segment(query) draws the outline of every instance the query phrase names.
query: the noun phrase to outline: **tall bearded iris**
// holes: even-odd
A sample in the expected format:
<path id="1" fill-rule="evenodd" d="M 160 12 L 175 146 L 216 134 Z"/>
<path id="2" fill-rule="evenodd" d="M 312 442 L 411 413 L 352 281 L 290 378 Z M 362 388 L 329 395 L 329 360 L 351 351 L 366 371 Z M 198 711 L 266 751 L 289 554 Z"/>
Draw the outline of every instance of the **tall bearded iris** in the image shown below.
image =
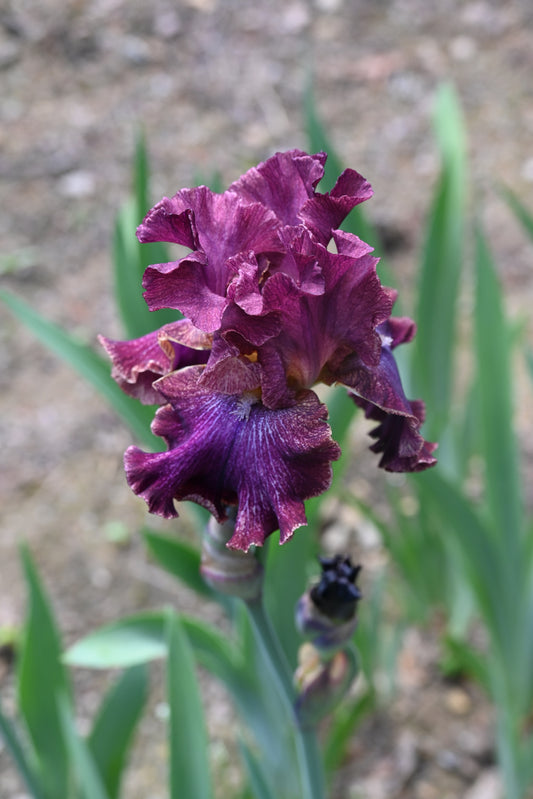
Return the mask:
<path id="1" fill-rule="evenodd" d="M 423 403 L 406 399 L 393 355 L 394 348 L 414 336 L 414 325 L 410 319 L 390 317 L 396 293 L 380 285 L 371 248 L 355 236 L 337 229 L 350 210 L 373 194 L 369 183 L 354 170 L 345 170 L 327 195 L 316 191 L 327 157 L 294 150 L 277 154 L 247 172 L 221 195 L 203 187 L 183 190 L 155 205 L 138 229 L 140 242 L 169 242 L 185 246 L 191 251 L 179 260 L 148 267 L 143 278 L 144 295 L 150 310 L 169 308 L 181 311 L 185 318 L 132 342 L 102 341 L 113 362 L 113 375 L 124 390 L 146 403 L 160 403 L 151 429 L 165 440 L 169 451 L 153 454 L 130 446 L 125 455 L 126 475 L 132 490 L 146 500 L 150 511 L 168 518 L 178 516 L 173 500 L 192 500 L 204 506 L 221 522 L 229 506 L 237 506 L 235 530 L 228 546 L 244 550 L 261 543 L 278 527 L 282 544 L 306 521 L 303 501 L 326 490 L 331 483 L 331 462 L 341 455 L 327 422 L 327 410 L 311 388 L 318 383 L 343 385 L 368 417 L 379 423 L 371 434 L 376 440 L 371 449 L 382 454 L 379 465 L 390 471 L 419 471 L 436 463 L 432 453 L 436 445 L 426 442 L 418 432 L 424 416 Z"/>

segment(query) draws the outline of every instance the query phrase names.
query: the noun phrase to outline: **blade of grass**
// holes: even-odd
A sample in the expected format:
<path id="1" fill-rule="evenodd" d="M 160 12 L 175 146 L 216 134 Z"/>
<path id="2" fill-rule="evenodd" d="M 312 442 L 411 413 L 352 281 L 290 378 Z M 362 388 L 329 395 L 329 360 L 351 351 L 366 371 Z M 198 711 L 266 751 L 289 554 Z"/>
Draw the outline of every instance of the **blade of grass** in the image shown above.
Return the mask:
<path id="1" fill-rule="evenodd" d="M 140 665 L 128 669 L 113 686 L 104 699 L 87 742 L 91 754 L 110 799 L 118 799 L 121 781 L 128 753 L 136 726 L 140 718 L 146 701 L 148 689 L 148 673 L 145 665 Z"/>
<path id="2" fill-rule="evenodd" d="M 167 620 L 168 657 L 167 664 L 167 693 L 170 711 L 169 734 L 170 769 L 170 799 L 212 799 L 213 794 L 211 785 L 209 763 L 207 755 L 208 741 L 202 705 L 195 673 L 193 656 L 189 642 L 177 615 L 169 612 Z"/>
<path id="3" fill-rule="evenodd" d="M 243 739 L 239 740 L 239 748 L 253 792 L 255 799 L 277 799 L 272 792 L 264 774 L 260 759 L 258 759 Z"/>
<path id="4" fill-rule="evenodd" d="M 486 496 L 494 527 L 498 534 L 507 561 L 511 557 L 510 547 L 515 550 L 510 567 L 514 572 L 514 585 L 521 560 L 521 541 L 523 530 L 523 520 L 518 453 L 513 428 L 511 357 L 508 326 L 505 320 L 501 290 L 487 242 L 480 228 L 476 232 L 476 304 L 475 315 L 476 345 L 483 455 L 485 463 Z"/>
<path id="5" fill-rule="evenodd" d="M 216 595 L 203 579 L 200 572 L 201 562 L 201 554 L 197 548 L 175 537 L 165 536 L 145 529 L 141 532 L 150 553 L 163 568 L 176 577 L 197 593 L 207 599 L 214 599 Z"/>
<path id="6" fill-rule="evenodd" d="M 110 377 L 110 365 L 108 361 L 79 340 L 39 314 L 24 301 L 6 290 L 0 290 L 0 298 L 18 320 L 22 322 L 38 339 L 46 347 L 58 356 L 96 389 L 130 429 L 139 441 L 152 449 L 161 449 L 161 442 L 150 432 L 150 422 L 153 417 L 153 409 L 143 405 L 125 394 Z"/>
<path id="7" fill-rule="evenodd" d="M 442 169 L 429 219 L 420 268 L 420 288 L 416 315 L 418 331 L 414 344 L 411 383 L 416 394 L 424 397 L 431 412 L 427 425 L 427 437 L 432 440 L 439 438 L 448 420 L 453 383 L 456 324 L 456 308 L 463 254 L 463 239 L 465 199 L 465 137 L 460 108 L 456 95 L 450 86 L 442 86 L 437 97 L 435 127 L 441 145 Z"/>
<path id="8" fill-rule="evenodd" d="M 58 709 L 62 730 L 62 734 L 66 742 L 68 750 L 74 766 L 74 772 L 81 797 L 85 799 L 111 799 L 106 790 L 86 743 L 77 732 L 75 726 L 69 701 L 64 694 L 59 693 L 55 699 Z M 68 796 L 64 793 L 57 796 Z"/>
<path id="9" fill-rule="evenodd" d="M 20 775 L 24 780 L 29 791 L 34 799 L 46 799 L 45 794 L 39 783 L 39 779 L 38 775 L 31 766 L 21 743 L 14 725 L 10 721 L 3 713 L 0 706 L 0 735 L 3 739 L 6 748 L 11 755 Z"/>
<path id="10" fill-rule="evenodd" d="M 506 187 L 502 187 L 502 193 L 508 204 L 530 238 L 533 240 L 533 215 L 521 201 L 516 194 Z"/>
<path id="11" fill-rule="evenodd" d="M 22 655 L 18 669 L 18 703 L 39 760 L 43 790 L 51 796 L 67 796 L 69 759 L 56 697 L 60 693 L 66 697 L 70 696 L 70 686 L 61 659 L 61 648 L 59 636 L 48 600 L 28 550 L 22 547 L 21 554 L 28 594 L 29 611 L 25 631 Z"/>

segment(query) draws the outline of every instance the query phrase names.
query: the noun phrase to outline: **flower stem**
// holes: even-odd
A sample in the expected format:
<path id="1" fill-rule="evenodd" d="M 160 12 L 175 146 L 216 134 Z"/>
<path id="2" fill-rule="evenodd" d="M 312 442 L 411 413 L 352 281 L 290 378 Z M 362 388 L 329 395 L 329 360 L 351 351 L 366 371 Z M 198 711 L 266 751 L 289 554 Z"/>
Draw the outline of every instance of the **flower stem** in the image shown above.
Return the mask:
<path id="1" fill-rule="evenodd" d="M 301 799 L 325 799 L 324 777 L 322 763 L 322 758 L 318 745 L 315 730 L 301 727 L 295 713 L 294 704 L 296 696 L 292 681 L 292 674 L 276 633 L 266 612 L 261 600 L 246 602 L 247 610 L 255 632 L 262 645 L 265 657 L 269 665 L 289 717 L 292 721 L 301 783 Z"/>

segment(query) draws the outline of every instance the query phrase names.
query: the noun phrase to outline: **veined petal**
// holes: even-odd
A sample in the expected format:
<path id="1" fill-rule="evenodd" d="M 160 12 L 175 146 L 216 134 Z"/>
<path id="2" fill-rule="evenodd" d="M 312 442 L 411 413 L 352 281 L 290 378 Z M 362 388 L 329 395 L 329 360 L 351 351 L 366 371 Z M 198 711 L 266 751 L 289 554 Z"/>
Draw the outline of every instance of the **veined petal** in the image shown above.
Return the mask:
<path id="1" fill-rule="evenodd" d="M 324 174 L 325 153 L 310 155 L 295 149 L 290 151 L 276 153 L 267 160 L 252 168 L 230 186 L 229 190 L 249 202 L 258 202 L 272 210 L 284 225 L 297 225 L 302 223 L 298 213 L 306 201 L 314 195 L 314 189 Z"/>
<path id="2" fill-rule="evenodd" d="M 424 404 L 419 401 L 410 401 L 406 398 L 394 357 L 389 346 L 383 344 L 380 362 L 377 367 L 369 367 L 361 363 L 356 364 L 353 356 L 347 359 L 337 374 L 337 380 L 348 387 L 356 404 L 364 410 L 366 417 L 380 422 L 370 435 L 378 440 L 371 448 L 374 452 L 383 453 L 379 465 L 389 471 L 402 472 L 420 471 L 434 465 L 437 460 L 431 455 L 437 445 L 424 440 L 420 432 L 420 427 L 424 419 Z"/>
<path id="3" fill-rule="evenodd" d="M 362 175 L 351 169 L 346 169 L 340 176 L 331 192 L 324 194 L 317 193 L 302 206 L 299 216 L 304 223 L 314 234 L 319 242 L 327 244 L 331 238 L 332 232 L 338 228 L 346 216 L 355 206 L 368 199 L 374 194 L 371 186 Z"/>
<path id="4" fill-rule="evenodd" d="M 261 363 L 272 362 L 274 349 L 283 363 L 284 378 L 291 388 L 309 388 L 317 381 L 331 383 L 337 380 L 336 371 L 351 353 L 358 363 L 376 366 L 380 360 L 382 341 L 378 328 L 389 317 L 392 306 L 391 292 L 382 286 L 376 273 L 377 260 L 368 254 L 356 258 L 343 254 L 331 253 L 321 245 L 314 243 L 315 254 L 325 281 L 324 293 L 317 295 L 291 292 L 273 292 L 272 304 L 276 303 L 282 318 L 281 330 L 277 336 L 267 341 L 259 354 Z M 263 393 L 267 405 L 274 396 L 283 394 L 281 386 L 274 387 L 272 382 L 281 380 L 279 370 L 272 371 L 264 367 Z M 264 290 L 265 299 L 269 293 L 269 281 Z"/>
<path id="5" fill-rule="evenodd" d="M 175 323 L 167 324 L 160 329 L 136 339 L 128 341 L 117 341 L 99 335 L 99 340 L 112 361 L 112 377 L 126 393 L 137 398 L 144 404 L 161 404 L 162 400 L 161 396 L 153 386 L 154 381 L 173 370 L 191 365 L 205 363 L 209 357 L 209 352 L 191 348 L 178 342 L 175 337 L 181 331 L 183 322 L 181 320 Z"/>
<path id="6" fill-rule="evenodd" d="M 217 195 L 204 186 L 196 189 L 184 189 L 170 200 L 166 198 L 150 212 L 138 230 L 141 241 L 154 241 L 159 236 L 190 245 L 194 252 L 173 263 L 149 265 L 143 280 L 144 295 L 150 309 L 176 308 L 189 317 L 196 326 L 207 332 L 213 332 L 219 327 L 222 314 L 228 302 L 226 295 L 229 283 L 235 279 L 235 270 L 228 262 L 243 253 L 252 253 L 254 259 L 264 254 L 273 256 L 283 249 L 277 233 L 281 225 L 273 212 L 258 202 L 246 202 L 232 191 Z M 242 287 L 241 294 L 244 302 L 244 291 Z"/>
<path id="7" fill-rule="evenodd" d="M 413 401 L 409 403 L 411 410 L 411 415 L 400 415 L 387 412 L 371 403 L 352 395 L 357 405 L 363 409 L 367 418 L 377 421 L 378 425 L 369 433 L 371 437 L 378 440 L 369 448 L 374 452 L 383 454 L 378 465 L 389 472 L 415 472 L 424 470 L 436 464 L 436 458 L 431 454 L 437 449 L 437 444 L 425 441 L 419 433 L 419 429 L 424 417 L 424 404 L 419 401 Z"/>
<path id="8" fill-rule="evenodd" d="M 223 312 L 227 304 L 224 291 L 218 293 L 212 285 L 210 270 L 205 254 L 201 252 L 194 252 L 175 262 L 151 265 L 145 271 L 143 278 L 144 297 L 151 311 L 167 308 L 178 309 L 189 318 L 196 327 L 208 333 L 212 333 L 219 327 Z"/>
<path id="9" fill-rule="evenodd" d="M 264 407 L 253 395 L 236 396 L 206 390 L 197 383 L 201 368 L 193 368 L 171 374 L 161 380 L 158 388 L 170 403 L 157 411 L 153 426 L 154 433 L 163 437 L 169 446 L 168 453 L 149 454 L 131 446 L 124 456 L 128 481 L 133 490 L 147 501 L 150 511 L 168 518 L 177 515 L 173 500 L 192 500 L 208 508 L 219 521 L 224 519 L 227 505 L 238 505 L 235 533 L 229 543 L 230 547 L 247 551 L 251 545 L 262 545 L 266 537 L 279 527 L 282 543 L 290 538 L 296 528 L 306 523 L 303 501 L 326 490 L 331 480 L 331 461 L 340 457 L 339 447 L 332 441 L 330 429 L 326 422 L 327 411 L 312 391 L 300 392 L 295 406 L 274 411 Z"/>

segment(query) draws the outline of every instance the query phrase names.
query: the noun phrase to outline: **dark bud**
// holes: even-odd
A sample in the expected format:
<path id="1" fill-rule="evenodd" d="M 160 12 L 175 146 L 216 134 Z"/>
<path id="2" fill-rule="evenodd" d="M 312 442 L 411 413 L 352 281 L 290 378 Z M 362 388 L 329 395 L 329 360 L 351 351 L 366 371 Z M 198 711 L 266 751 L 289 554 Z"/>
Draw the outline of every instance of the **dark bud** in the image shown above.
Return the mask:
<path id="1" fill-rule="evenodd" d="M 362 593 L 355 583 L 362 567 L 352 565 L 349 557 L 343 557 L 339 554 L 332 557 L 319 557 L 322 568 L 322 573 L 319 583 L 311 589 L 311 598 L 314 604 L 323 615 L 331 619 L 342 622 L 350 620 L 355 615 L 357 603 L 362 597 Z"/>

